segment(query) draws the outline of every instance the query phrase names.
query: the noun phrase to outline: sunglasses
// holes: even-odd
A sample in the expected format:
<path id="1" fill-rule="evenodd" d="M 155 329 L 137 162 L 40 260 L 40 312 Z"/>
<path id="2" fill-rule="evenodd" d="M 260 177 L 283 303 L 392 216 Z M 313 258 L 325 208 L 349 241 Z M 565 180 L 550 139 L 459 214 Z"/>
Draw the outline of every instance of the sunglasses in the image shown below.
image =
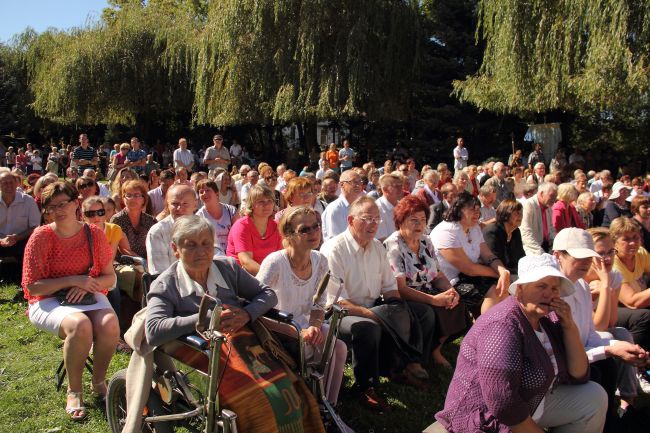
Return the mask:
<path id="1" fill-rule="evenodd" d="M 98 216 L 100 217 L 105 215 L 106 213 L 105 209 L 100 209 L 98 210 L 84 211 L 84 216 L 88 218 L 92 218 L 96 216 Z"/>
<path id="2" fill-rule="evenodd" d="M 94 186 L 94 183 L 83 183 L 79 185 L 79 190 L 89 188 Z"/>
<path id="3" fill-rule="evenodd" d="M 313 224 L 315 225 L 309 226 L 303 226 L 296 230 L 296 234 L 297 233 L 301 235 L 307 235 L 320 230 L 322 224 L 318 223 Z"/>

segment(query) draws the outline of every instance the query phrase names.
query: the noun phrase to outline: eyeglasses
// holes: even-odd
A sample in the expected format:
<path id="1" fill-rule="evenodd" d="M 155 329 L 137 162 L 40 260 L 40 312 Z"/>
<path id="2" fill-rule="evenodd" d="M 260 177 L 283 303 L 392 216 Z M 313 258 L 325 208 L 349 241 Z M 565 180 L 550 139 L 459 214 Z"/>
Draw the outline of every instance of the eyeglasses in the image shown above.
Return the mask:
<path id="1" fill-rule="evenodd" d="M 363 184 L 363 182 L 361 181 L 341 181 L 340 184 L 348 183 L 354 186 L 362 186 Z"/>
<path id="2" fill-rule="evenodd" d="M 89 188 L 94 186 L 94 183 L 83 183 L 79 185 L 78 189 L 80 190 Z"/>
<path id="3" fill-rule="evenodd" d="M 322 225 L 318 222 L 311 226 L 303 226 L 297 229 L 295 233 L 302 235 L 307 235 L 314 232 L 319 231 Z"/>
<path id="4" fill-rule="evenodd" d="M 144 196 L 143 194 L 137 193 L 125 193 L 124 196 L 125 198 L 130 199 L 134 199 L 143 198 Z"/>
<path id="5" fill-rule="evenodd" d="M 355 219 L 358 219 L 366 224 L 380 224 L 381 222 L 382 221 L 380 217 L 358 217 Z"/>
<path id="6" fill-rule="evenodd" d="M 276 180 L 279 178 L 276 176 L 272 176 L 268 177 L 265 177 L 266 182 L 267 181 L 271 181 Z"/>
<path id="7" fill-rule="evenodd" d="M 608 251 L 600 254 L 602 258 L 609 258 L 614 257 L 617 253 L 618 252 L 616 249 L 612 249 Z"/>
<path id="8" fill-rule="evenodd" d="M 96 210 L 84 211 L 84 216 L 88 218 L 93 218 L 96 216 L 101 217 L 105 215 L 106 213 L 105 209 L 100 209 Z"/>
<path id="9" fill-rule="evenodd" d="M 70 198 L 69 200 L 65 200 L 60 202 L 60 203 L 46 207 L 44 210 L 46 214 L 50 214 L 63 209 L 72 201 Z"/>

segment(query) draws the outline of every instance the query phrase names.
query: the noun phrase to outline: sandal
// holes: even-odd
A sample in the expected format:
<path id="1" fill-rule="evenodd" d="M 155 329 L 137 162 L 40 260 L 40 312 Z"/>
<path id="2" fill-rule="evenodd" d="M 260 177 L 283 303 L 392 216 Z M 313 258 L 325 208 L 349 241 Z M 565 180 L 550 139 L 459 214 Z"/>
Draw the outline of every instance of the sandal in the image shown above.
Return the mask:
<path id="1" fill-rule="evenodd" d="M 68 413 L 73 421 L 79 422 L 84 420 L 87 416 L 86 409 L 82 404 L 82 392 L 76 392 L 68 390 L 67 395 L 66 413 Z"/>
<path id="2" fill-rule="evenodd" d="M 92 383 L 91 386 L 92 392 L 95 397 L 100 401 L 105 401 L 107 393 L 107 383 L 105 380 L 98 383 Z"/>

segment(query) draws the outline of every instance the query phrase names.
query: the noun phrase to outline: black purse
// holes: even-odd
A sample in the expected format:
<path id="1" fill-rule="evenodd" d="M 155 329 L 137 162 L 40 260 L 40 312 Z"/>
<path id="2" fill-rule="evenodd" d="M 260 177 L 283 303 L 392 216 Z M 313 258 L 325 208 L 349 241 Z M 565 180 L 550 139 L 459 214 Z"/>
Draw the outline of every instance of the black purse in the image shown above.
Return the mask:
<path id="1" fill-rule="evenodd" d="M 97 303 L 94 293 L 86 293 L 83 298 L 76 302 L 72 303 L 67 300 L 67 296 L 68 292 L 71 288 L 65 288 L 67 289 L 62 289 L 56 292 L 55 295 L 60 305 L 64 306 L 79 305 L 92 305 Z M 92 242 L 92 236 L 90 228 L 88 224 L 84 224 L 84 228 L 87 236 L 89 253 L 90 257 L 90 264 L 88 270 L 88 274 L 92 268 L 94 263 L 93 259 Z"/>

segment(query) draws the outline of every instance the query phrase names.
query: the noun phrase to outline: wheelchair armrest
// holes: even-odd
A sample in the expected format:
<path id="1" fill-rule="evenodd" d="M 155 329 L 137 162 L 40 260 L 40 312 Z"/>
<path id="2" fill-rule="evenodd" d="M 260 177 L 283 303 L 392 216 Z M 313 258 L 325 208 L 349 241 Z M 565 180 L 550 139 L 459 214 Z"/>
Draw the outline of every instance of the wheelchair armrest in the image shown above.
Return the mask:
<path id="1" fill-rule="evenodd" d="M 209 348 L 209 342 L 201 337 L 195 334 L 186 334 L 188 335 L 181 336 L 178 340 L 198 350 L 205 350 Z"/>
<path id="2" fill-rule="evenodd" d="M 279 322 L 288 324 L 292 324 L 293 318 L 293 314 L 291 313 L 273 308 L 272 308 L 264 314 L 264 318 L 265 317 L 275 320 Z"/>

